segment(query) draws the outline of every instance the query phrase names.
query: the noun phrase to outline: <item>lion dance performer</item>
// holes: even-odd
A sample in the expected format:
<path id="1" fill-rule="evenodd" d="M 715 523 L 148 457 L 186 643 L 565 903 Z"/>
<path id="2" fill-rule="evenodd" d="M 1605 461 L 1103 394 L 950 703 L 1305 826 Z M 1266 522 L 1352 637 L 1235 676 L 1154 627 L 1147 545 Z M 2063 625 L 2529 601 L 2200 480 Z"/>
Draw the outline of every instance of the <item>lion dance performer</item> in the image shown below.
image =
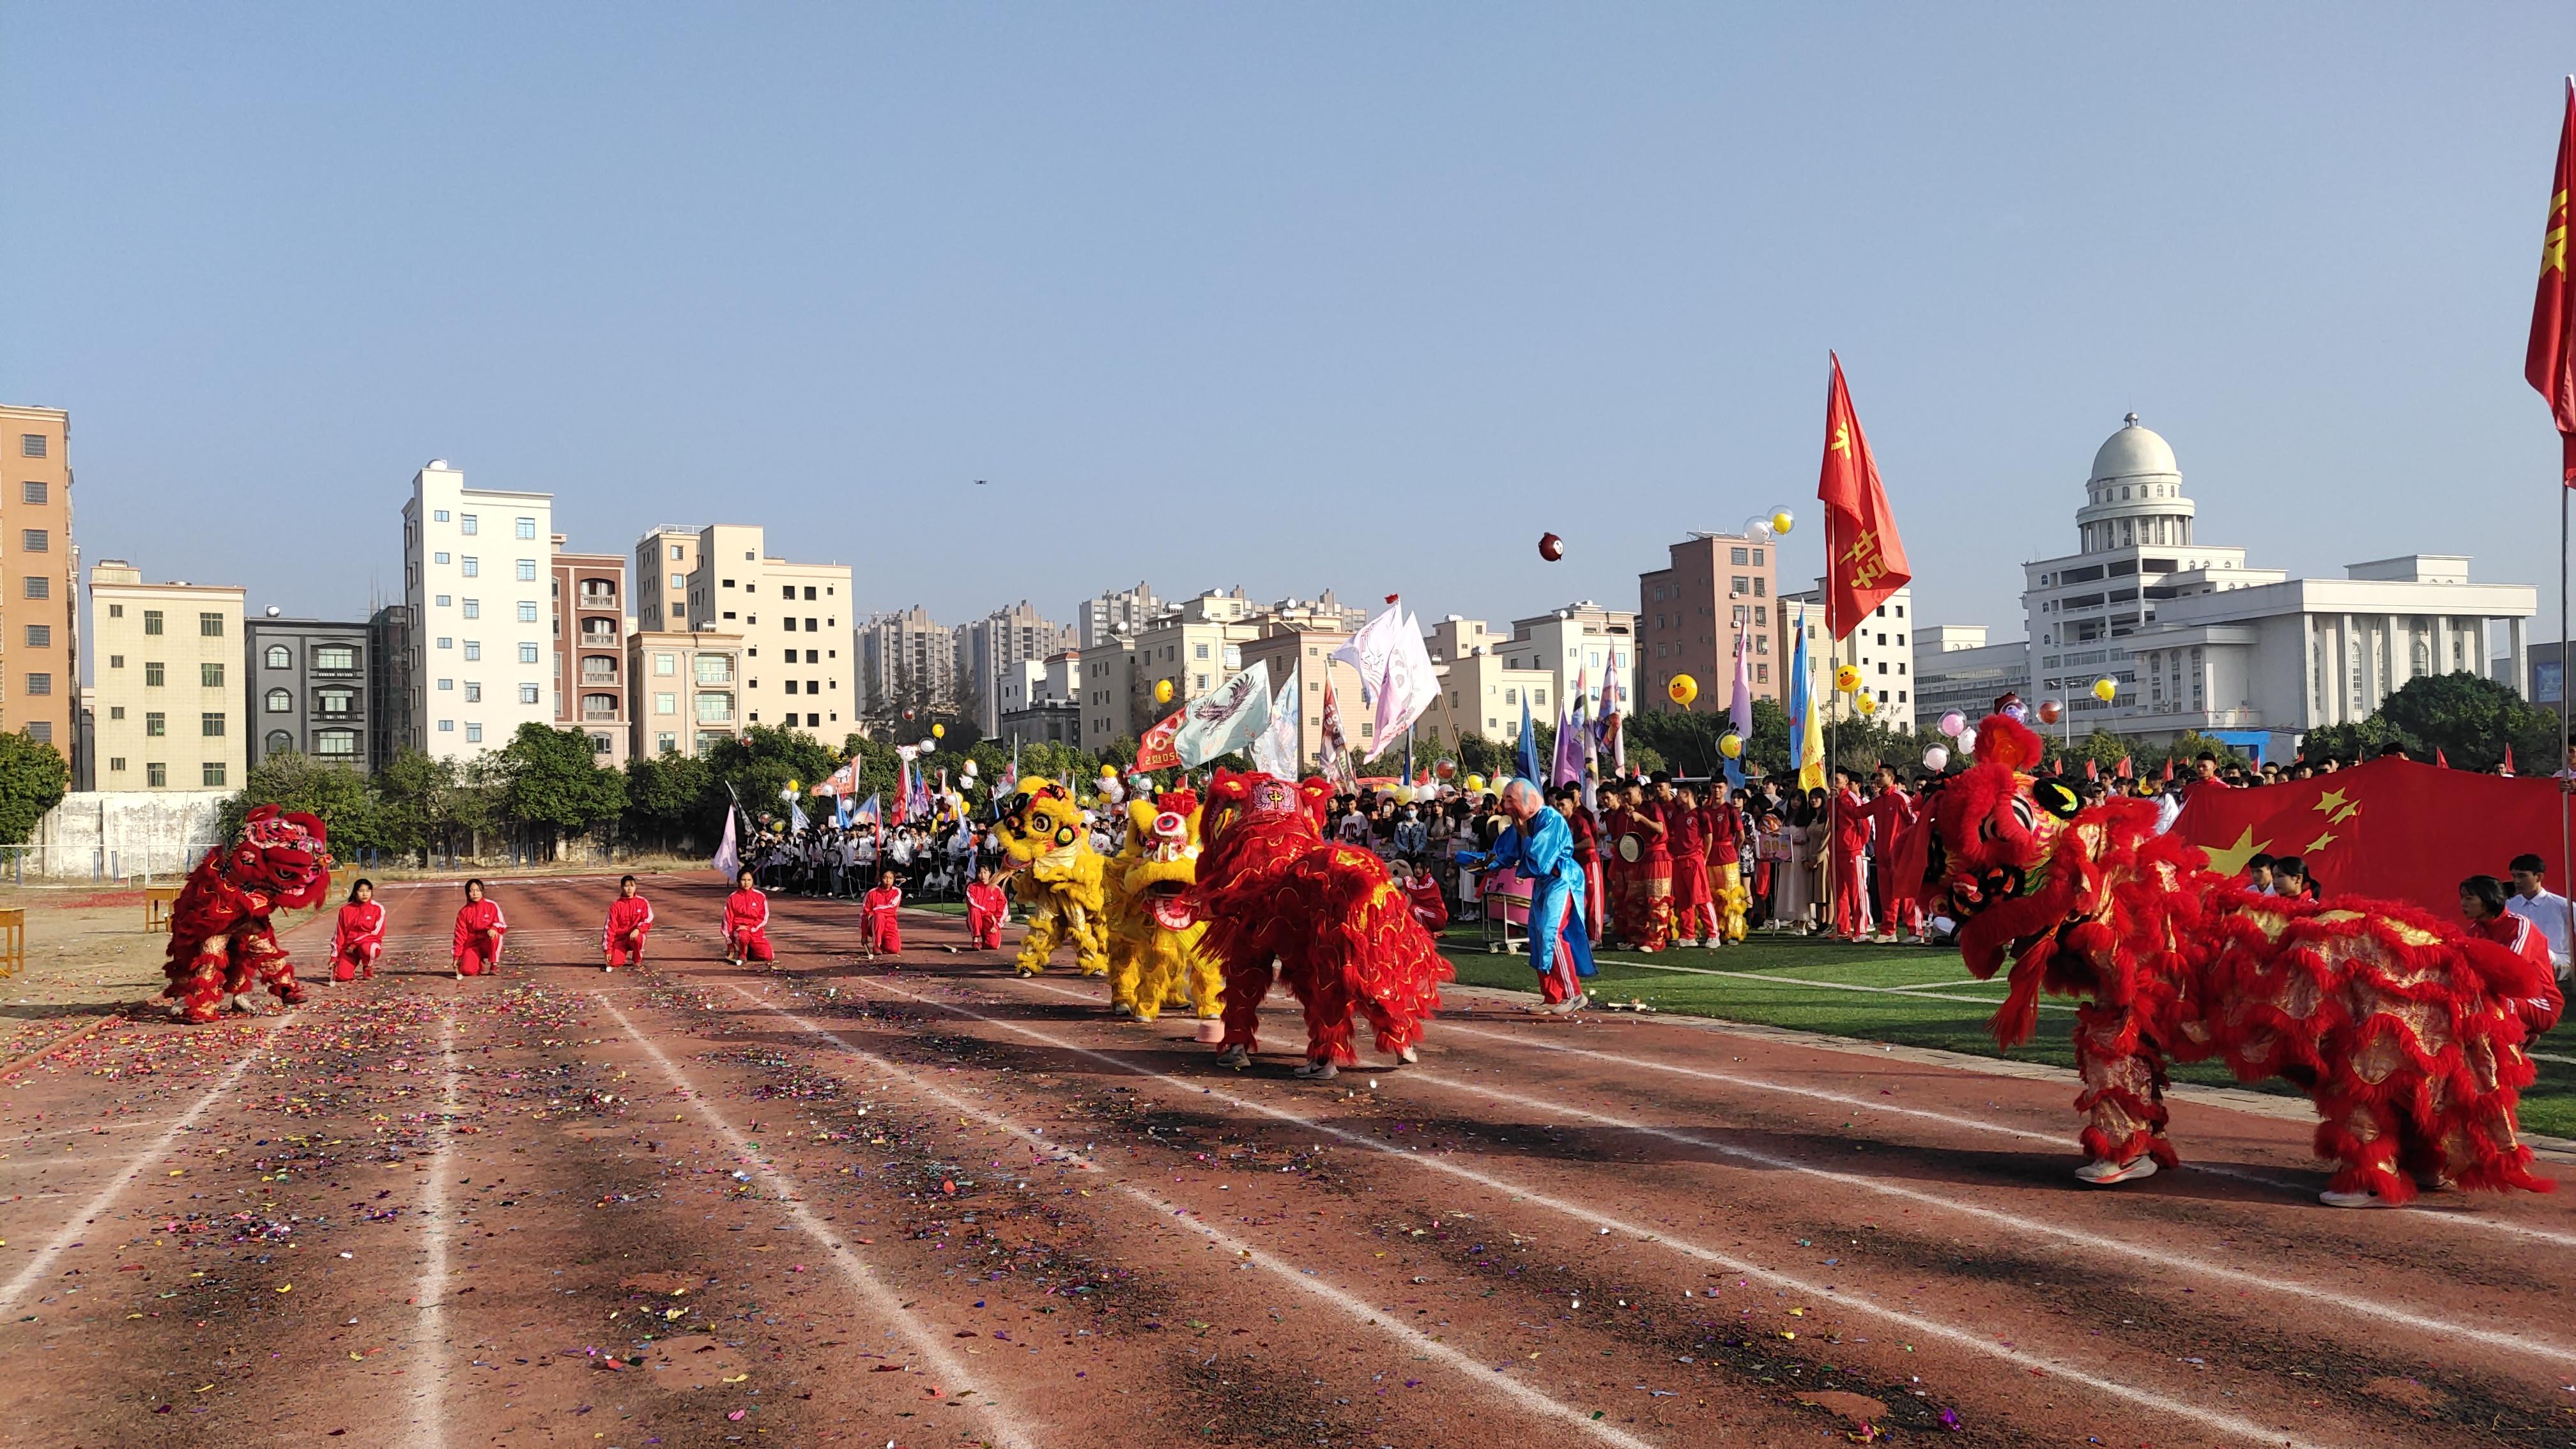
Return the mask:
<path id="1" fill-rule="evenodd" d="M 1197 891 L 1209 923 L 1207 945 L 1223 965 L 1223 1065 L 1243 1066 L 1255 1044 L 1258 1009 L 1278 973 L 1304 1008 L 1309 1037 L 1300 1077 L 1329 1080 L 1340 1066 L 1357 1064 L 1351 1041 L 1354 1010 L 1369 1017 L 1378 1048 L 1407 1063 L 1414 1061 L 1424 1022 L 1439 1007 L 1439 983 L 1454 976 L 1378 858 L 1367 850 L 1324 842 L 1319 828 L 1330 789 L 1321 779 L 1292 783 L 1259 772 L 1236 774 L 1219 768 L 1210 786 Z"/>
<path id="2" fill-rule="evenodd" d="M 2420 1187 L 2549 1190 L 2516 1132 L 2517 1094 L 2536 1077 L 2523 1043 L 2556 1021 L 2564 1002 L 2547 970 L 2406 905 L 2260 897 L 2210 870 L 2201 850 L 2156 829 L 2153 802 L 2116 797 L 2086 809 L 2062 782 L 2032 777 L 2042 745 L 2019 721 L 1998 713 L 1978 725 L 1977 763 L 1948 784 L 1939 801 L 1925 885 L 1947 896 L 1968 969 L 1986 979 L 2011 955 L 2010 992 L 1992 1027 L 2007 1048 L 2031 1037 L 2042 991 L 2080 999 L 2075 1035 L 2087 1183 L 2104 1185 L 2143 1178 L 2178 1161 L 2165 1133 L 2166 1061 L 2220 1058 L 2245 1082 L 2279 1076 L 2307 1090 L 2320 1116 L 2314 1149 L 2336 1167 L 2322 1201 L 2337 1207 L 2399 1206 Z"/>
<path id="3" fill-rule="evenodd" d="M 1108 968 L 1103 902 L 1103 864 L 1089 844 L 1089 831 L 1071 791 L 1046 777 L 1029 777 L 1012 796 L 995 827 L 996 838 L 1011 863 L 1013 892 L 1029 910 L 1027 928 L 1015 967 L 1018 976 L 1034 976 L 1043 971 L 1058 941 L 1071 942 L 1080 976 L 1106 975 Z"/>
<path id="4" fill-rule="evenodd" d="M 263 989 L 288 1006 L 302 1004 L 306 994 L 269 921 L 274 911 L 312 908 L 327 894 L 333 862 L 327 848 L 327 830 L 320 818 L 267 805 L 251 809 L 231 846 L 211 849 L 189 875 L 172 910 L 164 993 L 175 1016 L 197 1023 L 212 1022 L 226 1005 L 243 1012 L 256 1012 Z"/>
<path id="5" fill-rule="evenodd" d="M 1127 804 L 1129 828 L 1122 850 L 1107 863 L 1109 978 L 1115 1013 L 1153 1022 L 1165 1007 L 1189 1007 L 1203 1021 L 1220 1015 L 1222 975 L 1203 945 L 1208 925 L 1198 914 L 1192 895 L 1201 854 L 1201 807 L 1195 792 L 1176 788 L 1149 800 L 1139 797 Z"/>

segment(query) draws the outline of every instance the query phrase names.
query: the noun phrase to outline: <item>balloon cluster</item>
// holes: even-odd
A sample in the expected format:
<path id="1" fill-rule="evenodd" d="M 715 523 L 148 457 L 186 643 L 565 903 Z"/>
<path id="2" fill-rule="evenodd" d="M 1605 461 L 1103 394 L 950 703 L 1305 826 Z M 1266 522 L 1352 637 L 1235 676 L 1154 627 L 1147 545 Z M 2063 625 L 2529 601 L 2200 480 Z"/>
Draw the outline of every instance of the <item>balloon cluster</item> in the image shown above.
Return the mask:
<path id="1" fill-rule="evenodd" d="M 1935 724 L 1938 732 L 1954 741 L 1957 751 L 1964 755 L 1973 755 L 1977 739 L 1977 731 L 1969 725 L 1961 712 L 1953 710 L 1944 713 Z M 1937 744 L 1927 748 L 1923 758 L 1927 767 L 1936 770 L 1945 769 L 1951 756 L 1951 750 Z"/>

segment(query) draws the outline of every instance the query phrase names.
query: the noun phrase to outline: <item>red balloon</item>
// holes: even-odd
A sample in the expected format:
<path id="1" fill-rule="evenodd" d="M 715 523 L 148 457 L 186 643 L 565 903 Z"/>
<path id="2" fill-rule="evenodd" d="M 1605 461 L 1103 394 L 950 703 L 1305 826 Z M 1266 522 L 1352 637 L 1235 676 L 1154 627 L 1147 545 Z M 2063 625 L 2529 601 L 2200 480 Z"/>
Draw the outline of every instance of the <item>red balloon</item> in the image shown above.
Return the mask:
<path id="1" fill-rule="evenodd" d="M 1539 554 L 1546 560 L 1552 562 L 1561 560 L 1566 552 L 1563 540 L 1551 531 L 1543 534 L 1538 543 Z"/>

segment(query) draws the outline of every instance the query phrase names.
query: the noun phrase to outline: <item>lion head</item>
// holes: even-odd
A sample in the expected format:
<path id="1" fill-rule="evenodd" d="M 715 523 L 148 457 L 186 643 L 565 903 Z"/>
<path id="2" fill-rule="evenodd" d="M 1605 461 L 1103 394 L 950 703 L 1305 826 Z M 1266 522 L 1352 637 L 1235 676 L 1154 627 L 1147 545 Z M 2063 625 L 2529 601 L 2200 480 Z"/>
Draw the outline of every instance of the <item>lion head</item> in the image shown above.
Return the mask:
<path id="1" fill-rule="evenodd" d="M 2028 772 L 2043 758 L 2040 738 L 2018 721 L 1999 713 L 1977 726 L 1976 763 L 1946 784 L 1935 809 L 1935 831 L 1926 883 L 1931 904 L 1958 919 L 1964 962 L 1980 978 L 1991 974 L 2014 943 L 2057 925 L 2066 910 L 2047 888 L 2050 855 L 2078 803 L 2073 791 L 2061 781 L 2038 779 Z"/>
<path id="2" fill-rule="evenodd" d="M 222 874 L 235 887 L 266 897 L 276 908 L 303 909 L 318 903 L 328 892 L 334 861 L 327 847 L 327 827 L 319 817 L 303 812 L 288 812 L 274 804 L 252 808 L 224 859 Z"/>
<path id="3" fill-rule="evenodd" d="M 1254 819 L 1286 824 L 1303 820 L 1302 830 L 1320 839 L 1325 810 L 1331 798 L 1331 788 L 1320 779 L 1291 782 L 1260 772 L 1235 772 L 1219 766 L 1212 779 L 1201 831 L 1207 844 L 1213 846 L 1236 824 Z"/>
<path id="4" fill-rule="evenodd" d="M 1088 829 L 1077 800 L 1065 786 L 1044 777 L 1030 777 L 1008 801 L 995 827 L 996 837 L 1003 850 L 1016 865 L 1045 869 L 1070 867 L 1079 856 L 1088 851 Z"/>
<path id="5" fill-rule="evenodd" d="M 1139 797 L 1128 803 L 1129 831 L 1121 854 L 1126 864 L 1119 887 L 1131 902 L 1141 905 L 1157 927 L 1174 931 L 1185 930 L 1198 921 L 1196 908 L 1189 898 L 1201 853 L 1200 830 L 1202 810 L 1197 796 L 1187 789 L 1166 790 L 1151 800 Z"/>

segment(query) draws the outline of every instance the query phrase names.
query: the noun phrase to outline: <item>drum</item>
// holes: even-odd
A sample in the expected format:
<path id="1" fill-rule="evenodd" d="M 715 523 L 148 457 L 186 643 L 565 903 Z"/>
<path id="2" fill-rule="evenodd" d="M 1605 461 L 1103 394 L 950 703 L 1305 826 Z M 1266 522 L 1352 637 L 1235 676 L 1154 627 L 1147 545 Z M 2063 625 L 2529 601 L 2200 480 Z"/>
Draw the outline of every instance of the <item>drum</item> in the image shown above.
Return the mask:
<path id="1" fill-rule="evenodd" d="M 1642 835 L 1634 833 L 1627 833 L 1618 837 L 1615 848 L 1620 859 L 1624 862 L 1633 864 L 1642 858 L 1645 848 Z"/>

